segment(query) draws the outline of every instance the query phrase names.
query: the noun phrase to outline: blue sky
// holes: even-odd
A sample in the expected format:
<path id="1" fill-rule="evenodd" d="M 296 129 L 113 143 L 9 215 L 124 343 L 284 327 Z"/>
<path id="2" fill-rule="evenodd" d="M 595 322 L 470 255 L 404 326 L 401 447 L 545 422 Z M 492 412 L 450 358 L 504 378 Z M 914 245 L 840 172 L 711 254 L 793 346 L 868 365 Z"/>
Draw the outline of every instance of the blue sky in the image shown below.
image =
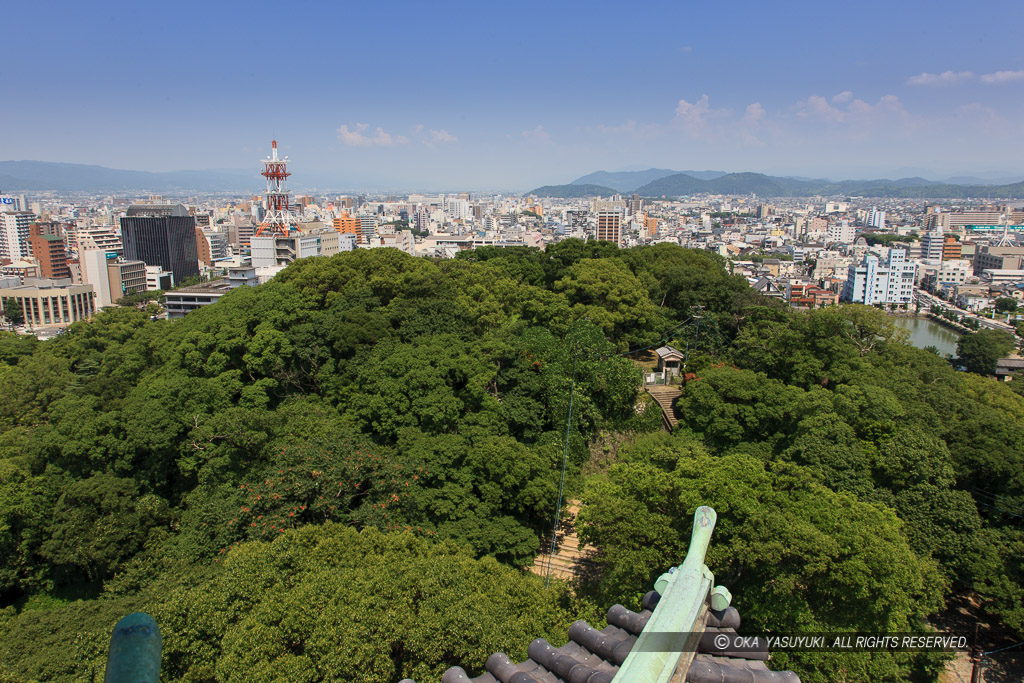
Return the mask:
<path id="1" fill-rule="evenodd" d="M 5 12 L 5 103 L 0 110 L 5 158 L 73 162 L 142 170 L 255 169 L 273 137 L 293 160 L 295 187 L 317 182 L 336 187 L 414 189 L 519 189 L 567 181 L 595 170 L 651 167 L 761 172 L 841 178 L 995 172 L 1024 175 L 1024 53 L 1012 36 L 1024 18 L 1023 2 L 689 2 L 244 2 L 12 2 Z"/>

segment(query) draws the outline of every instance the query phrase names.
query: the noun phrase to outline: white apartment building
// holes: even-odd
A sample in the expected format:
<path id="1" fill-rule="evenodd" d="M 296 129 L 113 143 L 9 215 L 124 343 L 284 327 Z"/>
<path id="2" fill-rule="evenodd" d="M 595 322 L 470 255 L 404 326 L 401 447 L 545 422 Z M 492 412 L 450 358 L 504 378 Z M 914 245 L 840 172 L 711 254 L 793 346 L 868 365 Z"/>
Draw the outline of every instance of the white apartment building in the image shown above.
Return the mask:
<path id="1" fill-rule="evenodd" d="M 934 230 L 925 233 L 921 239 L 921 258 L 925 259 L 938 261 L 942 259 L 944 236 L 941 226 L 937 225 Z"/>
<path id="2" fill-rule="evenodd" d="M 826 234 L 826 243 L 837 243 L 852 244 L 856 238 L 856 230 L 855 226 L 849 225 L 847 221 L 842 221 L 839 223 L 827 225 Z"/>
<path id="3" fill-rule="evenodd" d="M 0 211 L 7 212 L 23 212 L 27 210 L 27 208 L 24 195 L 20 195 L 0 194 Z"/>
<path id="4" fill-rule="evenodd" d="M 881 230 L 885 230 L 886 211 L 878 211 L 877 207 L 873 207 L 867 218 L 867 225 Z"/>
<path id="5" fill-rule="evenodd" d="M 19 211 L 6 211 L 0 214 L 1 221 L 0 226 L 0 257 L 13 261 L 24 259 L 30 255 L 28 246 L 29 228 L 35 217 L 31 212 Z"/>
<path id="6" fill-rule="evenodd" d="M 905 249 L 900 248 L 890 248 L 884 262 L 877 253 L 867 253 L 861 264 L 849 266 L 846 280 L 841 297 L 843 301 L 869 305 L 880 304 L 910 304 L 912 298 L 917 264 L 907 261 Z"/>

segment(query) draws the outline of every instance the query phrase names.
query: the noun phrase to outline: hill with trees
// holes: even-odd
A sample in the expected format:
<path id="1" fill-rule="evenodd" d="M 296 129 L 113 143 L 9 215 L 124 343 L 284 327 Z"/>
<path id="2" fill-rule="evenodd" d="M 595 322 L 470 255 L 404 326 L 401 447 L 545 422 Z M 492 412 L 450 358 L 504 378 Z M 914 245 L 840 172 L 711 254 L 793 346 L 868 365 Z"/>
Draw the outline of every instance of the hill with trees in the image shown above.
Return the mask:
<path id="1" fill-rule="evenodd" d="M 621 193 L 631 193 L 641 186 L 664 177 L 682 173 L 697 178 L 708 180 L 722 176 L 726 172 L 716 171 L 676 171 L 665 169 L 652 168 L 641 171 L 622 171 L 616 172 L 598 171 L 578 178 L 570 183 L 576 185 L 594 184 L 612 188 Z"/>
<path id="2" fill-rule="evenodd" d="M 834 181 L 824 180 L 805 180 L 746 172 L 726 174 L 712 179 L 700 179 L 684 173 L 662 177 L 635 189 L 636 194 L 647 197 L 672 197 L 699 194 L 753 194 L 765 197 L 802 196 L 858 196 L 900 198 L 1020 198 L 1024 197 L 1024 183 L 1001 185 L 955 185 L 930 181 L 920 178 Z"/>
<path id="3" fill-rule="evenodd" d="M 536 188 L 525 194 L 540 197 L 563 198 L 572 198 L 595 197 L 610 196 L 620 193 L 616 190 L 605 186 L 590 184 L 569 184 L 567 185 L 549 185 Z"/>
<path id="4" fill-rule="evenodd" d="M 657 576 L 683 559 L 694 506 L 710 503 L 720 518 L 707 562 L 754 630 L 848 632 L 918 631 L 953 596 L 970 595 L 1009 630 L 1024 633 L 1024 398 L 989 377 L 955 371 L 939 356 L 910 347 L 882 311 L 855 305 L 796 313 L 757 295 L 714 254 L 666 244 L 622 250 L 609 243 L 565 240 L 545 250 L 481 248 L 447 261 L 419 259 L 385 248 L 296 261 L 264 286 L 236 290 L 177 321 L 151 321 L 146 310 L 111 309 L 47 342 L 0 333 L 0 681 L 79 680 L 102 672 L 109 630 L 123 614 L 145 609 L 164 631 L 164 680 L 429 680 L 456 663 L 476 674 L 494 650 L 520 657 L 535 636 L 559 642 L 577 617 L 600 625 L 602 612 L 617 601 L 634 608 Z M 582 499 L 580 534 L 600 549 L 598 571 L 572 589 L 555 580 L 552 588 L 523 570 L 540 551 L 557 503 L 571 397 L 566 490 Z M 933 680 L 942 658 L 929 653 L 775 653 L 772 666 L 797 670 L 805 682 Z M 690 350 L 677 430 L 662 433 L 660 411 L 641 389 L 635 350 L 666 342 Z"/>

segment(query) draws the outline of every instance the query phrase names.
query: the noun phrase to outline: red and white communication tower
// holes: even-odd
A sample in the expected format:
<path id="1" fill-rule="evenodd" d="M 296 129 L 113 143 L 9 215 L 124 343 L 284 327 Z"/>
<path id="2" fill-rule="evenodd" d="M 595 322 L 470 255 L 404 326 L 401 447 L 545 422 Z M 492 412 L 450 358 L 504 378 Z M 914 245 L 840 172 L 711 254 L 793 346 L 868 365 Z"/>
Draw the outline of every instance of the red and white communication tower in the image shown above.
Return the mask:
<path id="1" fill-rule="evenodd" d="M 294 222 L 290 208 L 290 194 L 286 187 L 286 178 L 291 175 L 287 169 L 288 157 L 279 160 L 276 139 L 272 143 L 272 154 L 262 161 L 265 167 L 261 174 L 267 179 L 267 188 L 265 194 L 267 212 L 263 221 L 254 235 L 273 234 L 288 235 L 290 225 Z"/>

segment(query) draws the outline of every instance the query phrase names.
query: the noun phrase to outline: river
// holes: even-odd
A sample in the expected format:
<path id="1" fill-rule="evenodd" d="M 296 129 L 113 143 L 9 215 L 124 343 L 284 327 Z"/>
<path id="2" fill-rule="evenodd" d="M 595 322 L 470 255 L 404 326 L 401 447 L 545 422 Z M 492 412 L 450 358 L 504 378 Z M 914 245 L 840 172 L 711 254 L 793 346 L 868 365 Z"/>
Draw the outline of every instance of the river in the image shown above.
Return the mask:
<path id="1" fill-rule="evenodd" d="M 928 346 L 933 346 L 938 349 L 940 356 L 956 356 L 957 350 L 957 343 L 961 335 L 926 318 L 908 317 L 894 317 L 894 322 L 897 327 L 909 331 L 909 340 L 912 345 L 922 349 Z"/>

